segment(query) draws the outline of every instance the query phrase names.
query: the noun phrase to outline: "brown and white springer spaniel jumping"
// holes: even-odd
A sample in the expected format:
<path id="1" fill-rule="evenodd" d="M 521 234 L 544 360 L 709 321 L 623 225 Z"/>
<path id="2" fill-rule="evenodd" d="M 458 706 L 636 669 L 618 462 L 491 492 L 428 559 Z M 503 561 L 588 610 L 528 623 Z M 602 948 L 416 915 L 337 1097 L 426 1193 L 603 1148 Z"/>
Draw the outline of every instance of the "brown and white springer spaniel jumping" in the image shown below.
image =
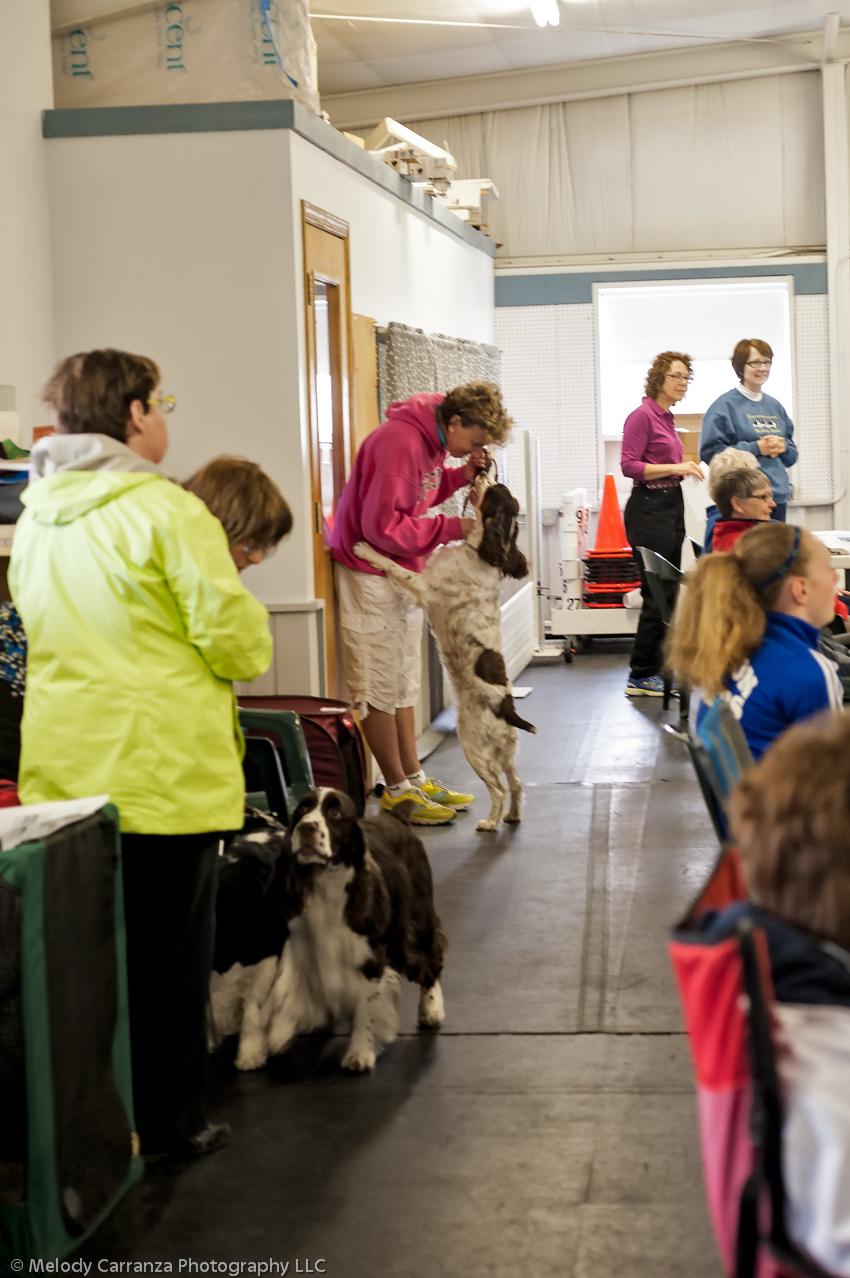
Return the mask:
<path id="1" fill-rule="evenodd" d="M 239 837 L 229 848 L 220 878 L 215 959 L 211 995 L 214 1044 L 230 1034 L 240 1033 L 237 1068 L 248 1070 L 263 1066 L 268 1056 L 283 1053 L 295 1037 L 329 1026 L 352 1035 L 341 1064 L 355 1073 L 373 1070 L 378 1052 L 397 1036 L 401 976 L 420 986 L 418 1021 L 421 1028 L 437 1028 L 445 1017 L 440 980 L 447 941 L 434 906 L 432 875 L 426 852 L 399 809 L 391 815 L 357 820 L 353 802 L 341 792 L 321 788 L 302 799 L 287 829 Z"/>
<path id="2" fill-rule="evenodd" d="M 384 572 L 393 585 L 408 593 L 427 613 L 456 696 L 458 711 L 458 735 L 466 758 L 486 786 L 491 798 L 491 812 L 476 827 L 483 832 L 496 830 L 502 817 L 507 792 L 501 774 L 507 778 L 511 804 L 503 820 L 517 823 L 521 816 L 522 787 L 514 764 L 518 728 L 534 733 L 536 729 L 517 715 L 502 651 L 500 593 L 502 577 L 523 578 L 528 574 L 527 563 L 516 543 L 518 503 L 508 488 L 482 473 L 475 482 L 477 525 L 464 543 L 453 543 L 434 552 L 421 575 L 403 568 L 362 542 L 354 545 L 354 554 Z"/>

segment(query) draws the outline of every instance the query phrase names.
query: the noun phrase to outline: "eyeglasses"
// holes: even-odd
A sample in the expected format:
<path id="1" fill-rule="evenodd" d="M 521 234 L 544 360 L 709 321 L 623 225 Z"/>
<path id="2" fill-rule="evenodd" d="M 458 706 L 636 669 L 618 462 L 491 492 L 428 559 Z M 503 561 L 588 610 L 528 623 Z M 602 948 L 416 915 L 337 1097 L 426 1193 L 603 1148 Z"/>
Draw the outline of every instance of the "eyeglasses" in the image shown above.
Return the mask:
<path id="1" fill-rule="evenodd" d="M 752 494 L 749 499 L 752 500 L 758 500 L 767 503 L 772 502 L 772 492 L 761 494 Z"/>
<path id="2" fill-rule="evenodd" d="M 276 547 L 272 546 L 261 547 L 249 542 L 247 543 L 242 543 L 241 548 L 249 558 L 253 556 L 260 555 L 262 559 L 268 558 L 274 551 Z"/>
<path id="3" fill-rule="evenodd" d="M 677 382 L 689 383 L 692 379 L 693 375 L 691 374 L 686 375 L 667 373 L 666 377 Z"/>
<path id="4" fill-rule="evenodd" d="M 747 361 L 745 365 L 746 367 L 750 367 L 756 369 L 770 369 L 772 365 L 772 360 L 760 360 L 758 361 Z"/>
<path id="5" fill-rule="evenodd" d="M 155 394 L 148 399 L 148 406 L 155 405 L 159 406 L 160 410 L 163 414 L 167 415 L 173 412 L 176 406 L 176 396 Z"/>

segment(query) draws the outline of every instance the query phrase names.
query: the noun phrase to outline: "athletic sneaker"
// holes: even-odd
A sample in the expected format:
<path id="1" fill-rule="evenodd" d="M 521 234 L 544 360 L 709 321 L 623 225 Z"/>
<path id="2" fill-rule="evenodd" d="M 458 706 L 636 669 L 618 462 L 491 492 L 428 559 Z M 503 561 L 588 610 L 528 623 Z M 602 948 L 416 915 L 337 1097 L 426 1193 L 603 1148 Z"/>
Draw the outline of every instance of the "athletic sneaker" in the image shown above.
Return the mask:
<path id="1" fill-rule="evenodd" d="M 456 815 L 455 810 L 435 803 L 419 788 L 412 787 L 395 798 L 389 794 L 389 790 L 385 788 L 381 801 L 380 808 L 381 813 L 389 813 L 401 803 L 412 800 L 415 806 L 409 817 L 411 824 L 431 826 L 451 824 Z"/>
<path id="2" fill-rule="evenodd" d="M 430 799 L 439 805 L 451 808 L 457 811 L 466 811 L 474 802 L 474 795 L 452 791 L 436 779 L 428 777 L 421 787 L 422 792 Z"/>
<path id="3" fill-rule="evenodd" d="M 664 690 L 663 678 L 659 673 L 642 679 L 629 678 L 625 691 L 627 696 L 663 696 Z"/>

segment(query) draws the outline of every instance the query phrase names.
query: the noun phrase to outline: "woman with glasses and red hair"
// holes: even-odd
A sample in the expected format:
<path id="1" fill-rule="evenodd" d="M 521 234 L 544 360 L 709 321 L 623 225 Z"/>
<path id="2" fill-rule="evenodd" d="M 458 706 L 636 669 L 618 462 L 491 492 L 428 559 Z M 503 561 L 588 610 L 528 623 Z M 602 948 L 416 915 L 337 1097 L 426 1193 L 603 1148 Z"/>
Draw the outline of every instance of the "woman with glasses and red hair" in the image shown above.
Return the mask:
<path id="1" fill-rule="evenodd" d="M 729 447 L 752 453 L 770 483 L 775 507 L 770 517 L 776 521 L 785 522 L 787 501 L 792 493 L 787 471 L 797 461 L 798 453 L 793 440 L 793 424 L 782 404 L 764 393 L 763 388 L 771 373 L 773 353 L 768 343 L 760 339 L 742 339 L 735 347 L 731 360 L 739 384 L 716 399 L 704 415 L 700 439 L 700 459 L 708 464 L 714 455 Z M 709 530 L 717 517 L 716 508 L 710 508 L 707 514 Z"/>
<path id="2" fill-rule="evenodd" d="M 643 606 L 631 658 L 631 669 L 625 695 L 663 695 L 662 667 L 665 626 L 658 605 L 650 591 L 638 547 L 648 547 L 679 568 L 685 529 L 681 482 L 684 477 L 704 478 L 697 463 L 685 460 L 682 442 L 676 431 L 672 408 L 685 396 L 692 375 L 691 360 L 687 354 L 668 351 L 658 355 L 647 373 L 643 403 L 628 416 L 624 425 L 621 458 L 622 473 L 634 483 L 624 514 L 626 532 L 640 576 Z M 674 583 L 664 583 L 672 604 L 676 590 Z"/>

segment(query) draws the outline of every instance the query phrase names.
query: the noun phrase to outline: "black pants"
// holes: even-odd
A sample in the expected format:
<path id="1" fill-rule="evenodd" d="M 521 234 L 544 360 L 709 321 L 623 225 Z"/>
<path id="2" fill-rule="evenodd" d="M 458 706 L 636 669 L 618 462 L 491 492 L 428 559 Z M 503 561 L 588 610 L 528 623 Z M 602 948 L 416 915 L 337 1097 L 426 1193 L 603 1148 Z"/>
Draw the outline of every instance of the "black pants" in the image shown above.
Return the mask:
<path id="1" fill-rule="evenodd" d="M 663 667 L 663 646 L 666 629 L 657 604 L 652 596 L 637 547 L 643 546 L 656 552 L 678 568 L 681 561 L 681 548 L 685 533 L 683 499 L 680 486 L 661 489 L 652 489 L 636 483 L 629 498 L 624 515 L 626 532 L 640 575 L 643 606 L 631 658 L 631 678 L 643 679 L 659 673 Z M 678 590 L 675 583 L 661 582 L 672 608 Z"/>
<path id="2" fill-rule="evenodd" d="M 12 696 L 11 684 L 0 678 L 0 778 L 17 782 L 20 756 L 20 728 L 24 703 L 23 696 Z"/>
<path id="3" fill-rule="evenodd" d="M 214 940 L 219 835 L 208 833 L 172 836 L 123 834 L 122 845 L 134 1107 L 143 1153 L 162 1153 L 204 1128 L 207 1120 L 204 1097 L 207 1079 L 206 1019 Z"/>

